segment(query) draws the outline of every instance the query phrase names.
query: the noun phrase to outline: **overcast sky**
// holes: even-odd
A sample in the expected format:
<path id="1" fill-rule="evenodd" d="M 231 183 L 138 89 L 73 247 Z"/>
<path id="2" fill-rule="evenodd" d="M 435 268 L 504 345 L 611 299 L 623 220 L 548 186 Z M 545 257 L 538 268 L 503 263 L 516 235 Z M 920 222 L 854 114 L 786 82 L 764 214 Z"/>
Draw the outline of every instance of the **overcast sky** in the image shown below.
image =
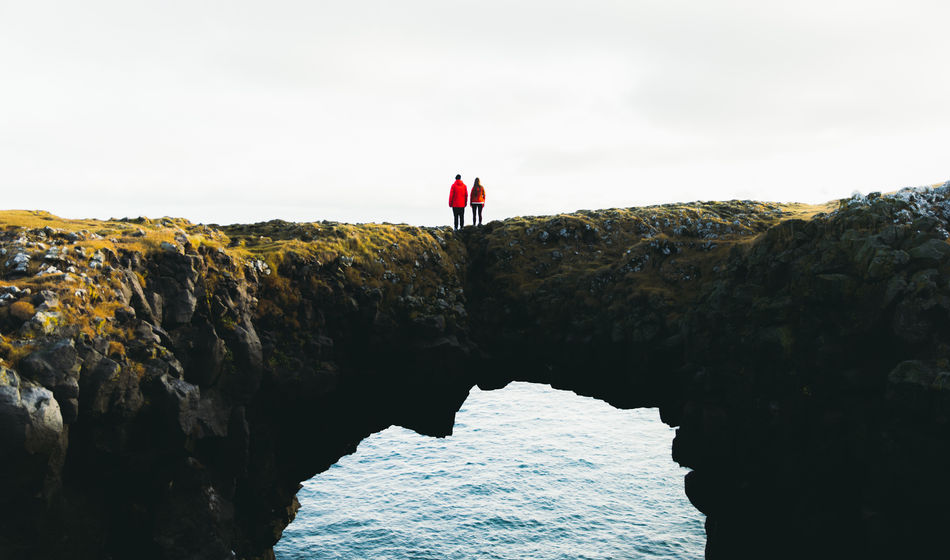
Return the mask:
<path id="1" fill-rule="evenodd" d="M 0 208 L 46 209 L 64 217 L 181 216 L 195 221 L 225 223 L 272 219 L 406 222 L 423 225 L 452 223 L 446 199 L 456 172 L 469 184 L 478 175 L 487 189 L 486 219 L 663 202 L 742 198 L 812 202 L 950 179 L 950 3 L 945 0 L 700 1 L 664 0 L 451 0 L 85 1 L 0 0 Z"/>

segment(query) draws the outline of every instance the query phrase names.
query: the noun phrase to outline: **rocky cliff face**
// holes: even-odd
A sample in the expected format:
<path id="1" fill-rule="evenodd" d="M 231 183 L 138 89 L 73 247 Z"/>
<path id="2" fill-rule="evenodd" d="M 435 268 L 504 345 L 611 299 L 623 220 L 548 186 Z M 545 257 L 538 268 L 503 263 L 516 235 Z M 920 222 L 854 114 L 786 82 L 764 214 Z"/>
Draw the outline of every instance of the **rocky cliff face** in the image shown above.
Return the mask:
<path id="1" fill-rule="evenodd" d="M 1 558 L 272 558 L 272 546 L 295 514 L 298 483 L 329 467 L 368 435 L 395 423 L 432 436 L 450 435 L 456 412 L 472 387 L 497 388 L 513 380 L 540 382 L 599 398 L 621 408 L 659 406 L 663 420 L 678 428 L 672 458 L 690 468 L 685 492 L 707 518 L 707 558 L 902 556 L 940 551 L 942 529 L 949 523 L 950 485 L 942 474 L 950 464 L 950 243 L 950 185 L 847 199 L 826 207 L 738 202 L 700 203 L 508 220 L 461 232 L 410 226 L 270 223 L 224 227 L 195 225 L 179 220 L 70 221 L 35 212 L 0 212 L 0 464 Z"/>

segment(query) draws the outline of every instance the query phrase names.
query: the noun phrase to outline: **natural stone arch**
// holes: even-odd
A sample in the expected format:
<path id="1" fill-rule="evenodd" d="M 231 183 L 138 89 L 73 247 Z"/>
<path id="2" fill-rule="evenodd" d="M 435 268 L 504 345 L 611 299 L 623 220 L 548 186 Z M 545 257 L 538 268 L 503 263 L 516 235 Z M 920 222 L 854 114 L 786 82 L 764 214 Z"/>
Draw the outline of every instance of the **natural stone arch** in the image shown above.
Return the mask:
<path id="1" fill-rule="evenodd" d="M 950 481 L 928 475 L 950 467 L 948 377 L 950 358 L 950 185 L 887 196 L 858 197 L 821 208 L 740 201 L 675 205 L 506 220 L 463 232 L 381 224 L 262 224 L 216 228 L 177 220 L 76 223 L 31 214 L 0 236 L 13 258 L 4 268 L 3 300 L 17 300 L 17 313 L 0 308 L 0 422 L 4 428 L 2 473 L 14 483 L 0 488 L 0 509 L 17 512 L 15 524 L 0 525 L 0 554 L 48 557 L 208 558 L 267 558 L 292 515 L 298 483 L 329 467 L 367 435 L 394 424 L 439 437 L 450 432 L 456 412 L 472 386 L 499 387 L 511 381 L 540 382 L 604 400 L 619 408 L 658 406 L 664 422 L 678 427 L 672 458 L 693 471 L 686 479 L 686 494 L 707 517 L 707 559 L 743 558 L 768 550 L 778 556 L 922 556 L 942 550 L 941 529 L 949 523 Z M 49 261 L 81 268 L 96 288 L 82 295 Z M 114 237 L 83 239 L 91 227 Z M 32 220 L 47 218 L 59 227 L 37 228 Z"/>
<path id="2" fill-rule="evenodd" d="M 423 388 L 392 384 L 385 393 L 404 395 L 407 406 L 390 410 L 394 423 L 437 436 L 446 432 L 462 387 L 471 382 L 490 389 L 514 380 L 539 382 L 601 399 L 618 407 L 658 406 L 665 422 L 678 427 L 672 458 L 693 470 L 686 480 L 687 495 L 707 517 L 708 559 L 746 557 L 782 545 L 776 555 L 838 555 L 897 553 L 907 545 L 924 554 L 941 546 L 919 527 L 934 528 L 948 518 L 939 503 L 950 491 L 944 483 L 922 487 L 906 476 L 923 464 L 948 464 L 948 449 L 942 442 L 947 408 L 940 367 L 948 353 L 950 249 L 944 238 L 949 216 L 945 189 L 937 192 L 917 191 L 902 197 L 853 199 L 831 213 L 801 220 L 789 208 L 761 207 L 741 217 L 735 207 L 710 205 L 699 210 L 668 206 L 640 219 L 608 212 L 501 223 L 467 235 L 464 277 L 458 282 L 467 312 L 457 316 L 454 329 L 415 318 L 408 325 L 431 342 L 405 352 L 407 339 L 374 316 L 366 326 L 374 347 L 405 362 L 430 383 Z M 622 244 L 621 258 L 602 259 L 614 242 L 633 231 L 636 242 Z M 749 229 L 716 237 L 705 234 L 718 222 Z M 359 366 L 383 372 L 365 353 Z M 929 442 L 917 448 L 915 432 Z M 900 534 L 916 535 L 910 546 Z"/>

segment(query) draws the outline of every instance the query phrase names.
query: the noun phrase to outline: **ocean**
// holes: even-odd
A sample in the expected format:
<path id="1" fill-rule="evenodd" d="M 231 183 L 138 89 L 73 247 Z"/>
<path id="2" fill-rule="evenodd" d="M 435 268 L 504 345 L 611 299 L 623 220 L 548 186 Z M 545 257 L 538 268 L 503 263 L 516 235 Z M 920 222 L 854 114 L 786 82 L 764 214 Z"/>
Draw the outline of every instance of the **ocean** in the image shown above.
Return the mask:
<path id="1" fill-rule="evenodd" d="M 454 434 L 446 439 L 431 438 L 394 426 L 363 440 L 355 454 L 344 457 L 327 471 L 305 482 L 297 497 L 302 504 L 296 519 L 286 530 L 275 548 L 277 560 L 349 559 L 515 560 L 702 559 L 705 540 L 702 515 L 689 503 L 683 491 L 683 477 L 687 471 L 674 463 L 669 454 L 674 431 L 660 421 L 657 409 L 619 410 L 601 401 L 535 384 L 515 383 L 495 392 L 474 389 L 457 415 Z"/>

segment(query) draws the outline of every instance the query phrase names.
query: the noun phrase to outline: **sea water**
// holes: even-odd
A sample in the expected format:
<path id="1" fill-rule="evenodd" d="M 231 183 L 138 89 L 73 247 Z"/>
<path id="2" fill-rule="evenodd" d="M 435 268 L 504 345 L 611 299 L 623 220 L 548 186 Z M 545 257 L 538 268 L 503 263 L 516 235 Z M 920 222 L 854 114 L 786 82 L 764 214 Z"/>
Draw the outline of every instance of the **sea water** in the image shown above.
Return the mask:
<path id="1" fill-rule="evenodd" d="M 327 471 L 305 482 L 299 493 L 300 511 L 275 548 L 278 560 L 331 559 L 507 559 L 702 559 L 704 544 L 703 516 L 690 505 L 683 492 L 683 477 L 687 471 L 674 463 L 669 454 L 674 431 L 659 421 L 657 409 L 618 410 L 605 403 L 541 385 L 514 382 L 504 389 L 489 392 L 474 389 L 457 415 L 453 436 L 443 439 L 425 437 L 395 426 L 363 440 L 355 454 L 344 457 Z"/>

